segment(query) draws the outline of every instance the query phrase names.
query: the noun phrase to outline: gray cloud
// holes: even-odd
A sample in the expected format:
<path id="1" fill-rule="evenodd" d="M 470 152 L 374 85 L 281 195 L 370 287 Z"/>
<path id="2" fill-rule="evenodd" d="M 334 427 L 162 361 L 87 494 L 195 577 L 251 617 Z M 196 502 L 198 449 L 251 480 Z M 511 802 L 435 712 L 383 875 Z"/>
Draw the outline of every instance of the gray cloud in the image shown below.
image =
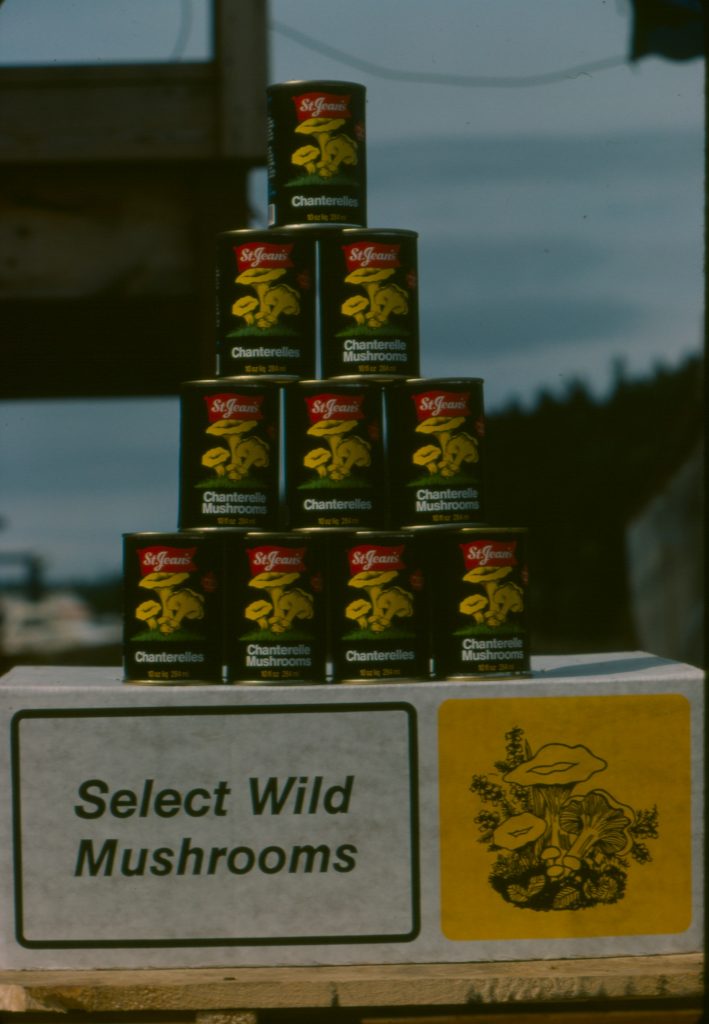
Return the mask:
<path id="1" fill-rule="evenodd" d="M 438 351 L 444 350 L 447 357 L 468 359 L 472 356 L 499 356 L 503 352 L 510 357 L 522 352 L 529 356 L 535 349 L 545 354 L 555 346 L 567 347 L 584 343 L 592 344 L 596 340 L 622 339 L 625 333 L 636 326 L 640 314 L 632 305 L 613 298 L 568 299 L 562 296 L 523 300 L 512 299 L 504 305 L 497 299 L 472 299 L 466 307 L 438 312 L 429 309 L 422 318 L 422 348 Z"/>
<path id="2" fill-rule="evenodd" d="M 381 142 L 368 158 L 371 191 L 386 197 L 388 193 L 400 191 L 403 179 L 410 188 L 412 177 L 419 186 L 425 181 L 428 187 L 457 185 L 461 182 L 523 182 L 532 179 L 549 183 L 563 181 L 587 182 L 599 186 L 604 178 L 662 178 L 671 170 L 674 188 L 678 178 L 689 180 L 701 171 L 702 138 L 699 132 L 662 130 L 633 132 L 632 128 L 626 132 L 602 134 L 520 135 L 513 137 L 498 137 L 493 135 L 409 140 L 389 144 Z"/>

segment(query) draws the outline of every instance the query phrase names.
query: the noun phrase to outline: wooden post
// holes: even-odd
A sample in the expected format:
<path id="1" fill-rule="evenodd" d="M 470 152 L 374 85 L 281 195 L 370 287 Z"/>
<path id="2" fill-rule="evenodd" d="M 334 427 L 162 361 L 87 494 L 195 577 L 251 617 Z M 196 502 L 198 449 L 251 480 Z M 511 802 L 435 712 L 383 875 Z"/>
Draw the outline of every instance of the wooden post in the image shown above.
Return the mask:
<path id="1" fill-rule="evenodd" d="M 7 241 L 0 292 L 0 320 L 3 324 L 0 398 L 174 394 L 181 381 L 215 372 L 214 291 L 215 236 L 220 230 L 248 226 L 247 174 L 250 168 L 265 162 L 266 4 L 263 0 L 213 0 L 214 56 L 210 62 L 144 65 L 0 68 L 0 236 Z"/>

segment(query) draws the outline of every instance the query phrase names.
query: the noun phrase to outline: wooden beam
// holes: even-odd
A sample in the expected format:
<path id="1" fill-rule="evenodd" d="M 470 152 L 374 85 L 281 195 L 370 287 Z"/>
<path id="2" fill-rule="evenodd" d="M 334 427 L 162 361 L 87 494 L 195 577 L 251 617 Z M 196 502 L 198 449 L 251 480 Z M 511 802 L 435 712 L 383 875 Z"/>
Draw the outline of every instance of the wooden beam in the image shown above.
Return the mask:
<path id="1" fill-rule="evenodd" d="M 3 163 L 46 164 L 51 162 L 138 160 L 213 159 L 219 154 L 213 103 L 215 69 L 209 64 L 179 65 L 99 66 L 95 67 L 0 68 L 0 149 Z"/>
<path id="2" fill-rule="evenodd" d="M 215 56 L 218 80 L 217 101 L 218 146 L 221 156 L 261 163 L 266 149 L 267 23 L 267 3 L 262 0 L 214 0 Z"/>
<path id="3" fill-rule="evenodd" d="M 201 311 L 196 295 L 176 299 L 147 299 L 105 298 L 4 303 L 0 305 L 2 324 L 2 345 L 0 351 L 0 400 L 9 399 L 166 395 L 176 394 L 182 381 L 213 374 L 214 360 L 209 357 L 209 339 L 199 339 Z"/>
<path id="4" fill-rule="evenodd" d="M 329 1008 L 445 1008 L 448 1013 L 456 1007 L 470 1015 L 488 1008 L 524 1004 L 548 1007 L 561 1004 L 579 1010 L 599 1004 L 604 1012 L 646 999 L 667 1012 L 676 1000 L 686 1008 L 688 1000 L 699 1006 L 703 995 L 702 954 L 668 956 L 620 957 L 520 962 L 252 968 L 239 967 L 179 970 L 0 971 L 0 1010 L 5 1012 L 106 1013 L 160 1011 L 197 1011 Z"/>
<path id="5" fill-rule="evenodd" d="M 248 225 L 245 178 L 241 163 L 223 160 L 211 162 L 132 163 L 123 165 L 57 164 L 51 174 L 39 167 L 0 167 L 0 239 L 5 254 L 0 293 L 0 398 L 174 394 L 182 380 L 215 375 L 215 245 L 218 232 Z"/>
<path id="6" fill-rule="evenodd" d="M 236 160 L 250 166 L 264 163 L 266 146 L 265 92 L 267 79 L 267 4 L 262 0 L 213 0 L 215 58 L 211 62 L 124 65 L 0 68 L 0 160 L 5 163 L 34 163 L 145 160 Z"/>

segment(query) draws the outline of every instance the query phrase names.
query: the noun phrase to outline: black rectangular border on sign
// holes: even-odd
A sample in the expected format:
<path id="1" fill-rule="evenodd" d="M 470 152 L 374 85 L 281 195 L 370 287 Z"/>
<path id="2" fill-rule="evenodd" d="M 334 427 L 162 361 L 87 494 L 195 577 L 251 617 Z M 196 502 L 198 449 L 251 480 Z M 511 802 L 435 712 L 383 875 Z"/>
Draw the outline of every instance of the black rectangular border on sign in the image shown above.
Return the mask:
<path id="1" fill-rule="evenodd" d="M 15 933 L 17 943 L 27 949 L 176 948 L 338 945 L 413 941 L 420 932 L 420 865 L 419 840 L 417 718 L 414 706 L 404 702 L 345 704 L 253 706 L 243 707 L 224 705 L 209 708 L 198 706 L 142 708 L 112 708 L 34 709 L 17 712 L 11 719 L 11 744 Z M 31 940 L 24 936 L 23 872 L 21 835 L 22 815 L 20 792 L 20 725 L 26 719 L 67 718 L 182 717 L 200 715 L 223 715 L 351 713 L 374 711 L 404 711 L 408 720 L 410 803 L 411 873 L 411 903 L 412 927 L 407 933 L 387 934 L 324 936 L 283 936 L 276 938 L 244 938 L 125 940 Z"/>

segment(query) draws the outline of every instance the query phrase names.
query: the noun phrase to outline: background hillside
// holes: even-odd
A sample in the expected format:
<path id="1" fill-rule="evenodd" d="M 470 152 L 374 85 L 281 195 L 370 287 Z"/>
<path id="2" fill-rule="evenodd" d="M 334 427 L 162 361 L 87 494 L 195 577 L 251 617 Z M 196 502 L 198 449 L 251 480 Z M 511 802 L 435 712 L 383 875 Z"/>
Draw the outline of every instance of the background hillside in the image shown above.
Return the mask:
<path id="1" fill-rule="evenodd" d="M 652 502 L 671 489 L 672 481 L 687 461 L 695 458 L 702 436 L 702 362 L 694 357 L 673 372 L 659 367 L 650 378 L 627 380 L 618 366 L 614 388 L 607 401 L 594 400 L 582 382 L 575 383 L 562 398 L 542 393 L 530 413 L 512 407 L 487 419 L 489 513 L 491 521 L 530 528 L 532 602 L 535 650 L 545 653 L 634 649 L 645 639 L 639 629 L 632 598 L 632 576 L 643 568 L 630 563 L 627 541 L 628 529 Z M 696 473 L 674 515 L 684 524 L 681 537 L 672 536 L 674 565 L 703 566 L 702 541 L 701 477 Z M 691 591 L 681 597 L 694 620 L 701 618 L 700 597 L 692 583 Z M 654 557 L 658 552 L 646 551 L 634 557 Z M 659 545 L 665 541 L 658 534 L 651 543 Z M 661 605 L 663 598 L 661 583 L 656 598 Z M 688 657 L 678 650 L 668 656 Z"/>

